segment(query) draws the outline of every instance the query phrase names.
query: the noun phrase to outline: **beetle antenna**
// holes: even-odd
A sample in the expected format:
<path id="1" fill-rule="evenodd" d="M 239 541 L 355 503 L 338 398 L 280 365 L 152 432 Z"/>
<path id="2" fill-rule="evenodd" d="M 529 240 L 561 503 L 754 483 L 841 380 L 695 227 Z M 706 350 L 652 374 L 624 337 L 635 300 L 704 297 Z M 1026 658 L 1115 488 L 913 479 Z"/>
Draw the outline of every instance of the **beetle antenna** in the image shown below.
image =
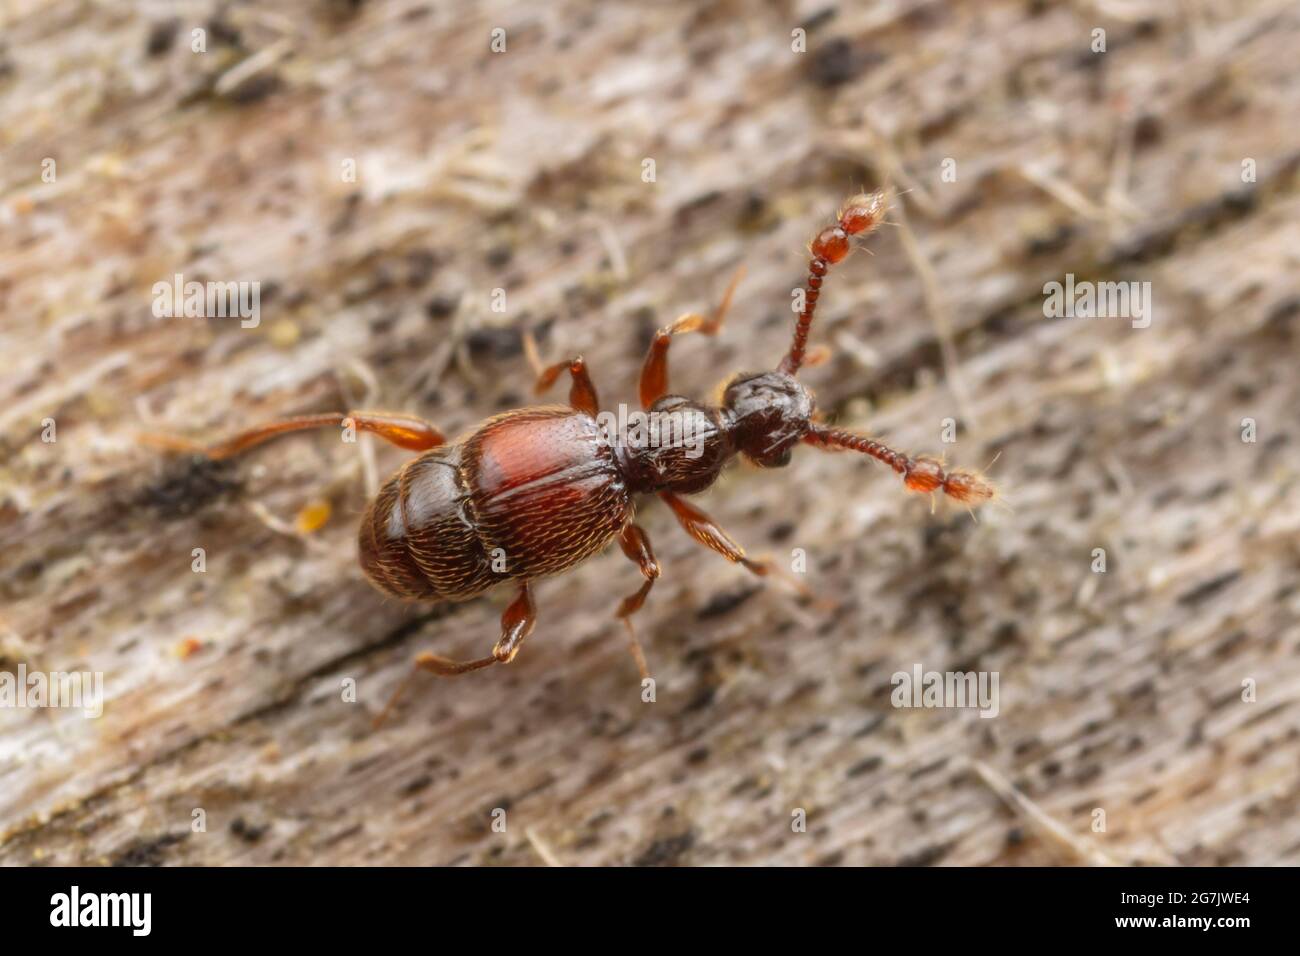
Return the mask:
<path id="1" fill-rule="evenodd" d="M 803 307 L 795 323 L 792 345 L 778 367 L 779 371 L 795 376 L 805 360 L 809 335 L 823 280 L 831 266 L 844 260 L 852 249 L 850 237 L 869 234 L 883 218 L 887 205 L 886 195 L 882 189 L 869 194 L 863 193 L 852 197 L 841 207 L 836 224 L 821 231 L 810 243 L 809 248 L 812 257 L 804 291 Z"/>
<path id="2" fill-rule="evenodd" d="M 967 506 L 982 504 L 998 496 L 995 486 L 979 473 L 963 469 L 946 470 L 943 463 L 935 458 L 923 456 L 912 458 L 868 437 L 844 430 L 815 425 L 802 439 L 807 443 L 827 450 L 844 449 L 865 454 L 885 464 L 901 476 L 908 490 L 928 494 L 939 491 L 956 501 Z"/>

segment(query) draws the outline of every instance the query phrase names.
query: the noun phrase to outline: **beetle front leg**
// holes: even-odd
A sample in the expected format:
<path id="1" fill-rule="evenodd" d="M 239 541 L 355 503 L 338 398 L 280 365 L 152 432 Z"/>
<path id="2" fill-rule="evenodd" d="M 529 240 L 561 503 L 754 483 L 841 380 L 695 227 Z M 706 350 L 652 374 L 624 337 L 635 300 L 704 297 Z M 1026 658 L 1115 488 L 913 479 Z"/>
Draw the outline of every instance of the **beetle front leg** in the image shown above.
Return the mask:
<path id="1" fill-rule="evenodd" d="M 530 357 L 537 371 L 535 391 L 539 395 L 552 386 L 560 374 L 567 369 L 572 378 L 569 400 L 570 406 L 593 417 L 599 413 L 599 403 L 597 393 L 582 356 L 556 363 L 548 367 L 543 367 L 537 359 L 535 345 L 530 351 Z"/>
<path id="2" fill-rule="evenodd" d="M 668 393 L 668 352 L 673 336 L 696 331 L 712 336 L 719 332 L 729 308 L 738 284 L 744 273 L 743 265 L 736 270 L 722 299 L 712 316 L 707 317 L 694 313 L 688 313 L 679 317 L 668 327 L 658 331 L 649 348 L 642 369 L 639 385 L 639 397 L 643 408 L 649 410 L 654 403 Z"/>

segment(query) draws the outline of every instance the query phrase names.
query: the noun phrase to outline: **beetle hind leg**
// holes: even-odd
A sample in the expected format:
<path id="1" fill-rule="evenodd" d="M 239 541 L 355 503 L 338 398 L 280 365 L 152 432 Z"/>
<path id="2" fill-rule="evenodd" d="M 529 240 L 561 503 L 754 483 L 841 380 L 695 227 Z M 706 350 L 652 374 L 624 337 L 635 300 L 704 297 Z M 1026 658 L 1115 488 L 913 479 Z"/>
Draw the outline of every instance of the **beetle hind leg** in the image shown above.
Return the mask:
<path id="1" fill-rule="evenodd" d="M 515 658 L 523 641 L 533 630 L 536 623 L 536 609 L 528 581 L 523 581 L 516 597 L 501 615 L 501 635 L 490 656 L 466 661 L 456 661 L 425 651 L 415 658 L 411 670 L 399 685 L 383 709 L 372 723 L 376 730 L 384 723 L 417 673 L 422 670 L 443 677 L 452 677 L 499 663 L 509 663 Z"/>
<path id="2" fill-rule="evenodd" d="M 206 445 L 180 437 L 151 433 L 140 435 L 141 442 L 164 450 L 201 454 L 212 460 L 228 459 L 278 436 L 290 433 L 329 427 L 350 427 L 356 431 L 370 432 L 399 447 L 415 451 L 425 451 L 444 444 L 446 439 L 442 432 L 424 419 L 412 415 L 372 411 L 351 411 L 299 416 L 272 421 L 253 426 L 216 444 Z"/>

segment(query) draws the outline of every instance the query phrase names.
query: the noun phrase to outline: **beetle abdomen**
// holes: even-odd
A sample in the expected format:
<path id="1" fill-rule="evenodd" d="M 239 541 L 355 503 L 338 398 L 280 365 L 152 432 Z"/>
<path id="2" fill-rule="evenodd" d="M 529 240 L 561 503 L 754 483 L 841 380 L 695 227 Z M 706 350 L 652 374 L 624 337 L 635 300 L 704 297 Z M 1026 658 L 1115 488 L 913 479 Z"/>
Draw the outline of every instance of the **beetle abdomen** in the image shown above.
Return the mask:
<path id="1" fill-rule="evenodd" d="M 442 446 L 414 459 L 385 484 L 367 512 L 360 529 L 360 556 L 363 569 L 377 586 L 394 595 L 408 598 L 458 600 L 473 596 L 502 580 L 531 578 L 558 573 L 600 551 L 621 530 L 631 514 L 631 498 L 610 444 L 593 418 L 566 406 L 545 406 L 508 412 L 488 420 L 463 442 Z"/>
<path id="2" fill-rule="evenodd" d="M 372 503 L 361 524 L 359 539 L 361 565 L 372 581 L 384 591 L 403 598 L 456 600 L 473 596 L 496 582 L 484 548 L 474 524 L 472 506 L 462 473 L 463 444 L 452 444 L 438 447 L 409 462 L 385 484 Z"/>

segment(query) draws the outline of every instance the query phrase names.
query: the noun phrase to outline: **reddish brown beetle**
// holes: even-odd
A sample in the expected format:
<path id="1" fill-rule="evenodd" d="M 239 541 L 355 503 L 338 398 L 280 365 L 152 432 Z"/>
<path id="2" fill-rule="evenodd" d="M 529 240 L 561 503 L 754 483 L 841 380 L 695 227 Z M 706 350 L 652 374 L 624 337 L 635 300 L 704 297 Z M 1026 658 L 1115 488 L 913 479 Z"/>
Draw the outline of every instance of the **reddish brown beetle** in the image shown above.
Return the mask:
<path id="1" fill-rule="evenodd" d="M 414 666 L 446 677 L 512 660 L 536 623 L 531 580 L 562 572 L 604 549 L 615 538 L 646 579 L 639 589 L 621 602 L 616 615 L 625 621 L 642 675 L 647 671 L 629 619 L 642 605 L 660 571 L 645 532 L 633 522 L 635 496 L 655 494 L 666 502 L 687 532 L 700 543 L 762 577 L 775 570 L 769 563 L 752 560 L 709 516 L 682 497 L 708 488 L 737 453 L 763 468 L 784 466 L 797 443 L 862 452 L 893 468 L 911 491 L 944 494 L 970 506 L 994 497 L 993 486 L 974 472 L 945 469 L 936 458 L 909 458 L 869 438 L 816 423 L 814 395 L 797 380 L 824 275 L 851 252 L 851 237 L 873 231 L 886 209 L 883 192 L 855 196 L 842 207 L 837 222 L 813 239 L 803 308 L 796 321 L 792 344 L 776 370 L 736 376 L 725 386 L 719 408 L 668 393 L 668 349 L 673 336 L 689 332 L 718 333 L 740 275 L 736 276 L 712 317 L 687 313 L 655 335 L 640 376 L 639 397 L 650 423 L 636 435 L 614 435 L 598 421 L 598 396 L 581 357 L 539 369 L 537 391 L 548 388 L 566 368 L 572 377 L 569 405 L 522 408 L 489 418 L 463 438 L 449 444 L 439 429 L 416 417 L 358 411 L 291 418 L 250 429 L 205 451 L 212 458 L 227 458 L 283 433 L 347 423 L 422 454 L 404 465 L 380 490 L 360 523 L 360 564 L 376 588 L 403 599 L 461 601 L 506 580 L 517 582 L 518 593 L 501 617 L 501 635 L 490 656 L 461 662 L 424 652 Z"/>

